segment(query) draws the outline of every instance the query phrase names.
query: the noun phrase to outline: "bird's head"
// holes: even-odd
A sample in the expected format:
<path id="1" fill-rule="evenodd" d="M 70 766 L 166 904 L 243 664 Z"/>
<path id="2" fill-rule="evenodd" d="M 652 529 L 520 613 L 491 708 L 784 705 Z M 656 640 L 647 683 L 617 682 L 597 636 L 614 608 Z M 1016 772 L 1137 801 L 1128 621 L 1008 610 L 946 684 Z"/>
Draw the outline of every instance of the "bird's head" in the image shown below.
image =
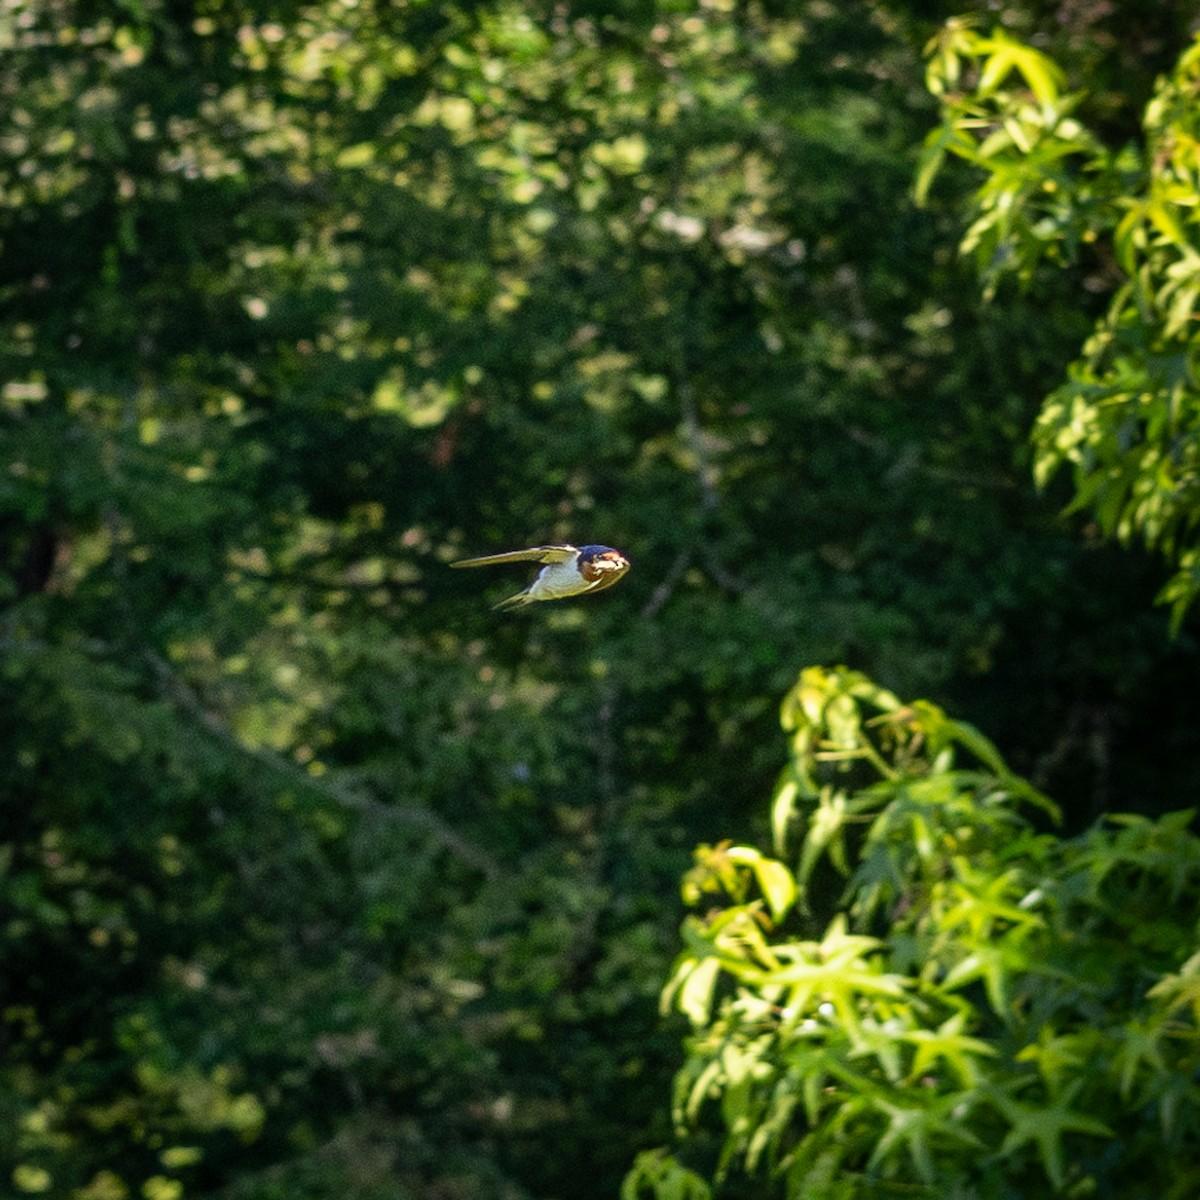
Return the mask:
<path id="1" fill-rule="evenodd" d="M 582 575 L 590 582 L 609 576 L 618 577 L 626 572 L 630 566 L 629 560 L 619 551 L 607 546 L 597 545 L 588 545 L 580 548 L 579 568 Z"/>

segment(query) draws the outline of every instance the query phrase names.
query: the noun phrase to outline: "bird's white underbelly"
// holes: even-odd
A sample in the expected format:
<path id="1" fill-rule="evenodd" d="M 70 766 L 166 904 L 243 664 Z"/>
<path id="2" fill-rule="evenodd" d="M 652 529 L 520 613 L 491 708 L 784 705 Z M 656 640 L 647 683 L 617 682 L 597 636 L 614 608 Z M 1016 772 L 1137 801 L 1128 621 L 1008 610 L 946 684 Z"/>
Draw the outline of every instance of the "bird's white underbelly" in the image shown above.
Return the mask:
<path id="1" fill-rule="evenodd" d="M 588 590 L 590 586 L 579 573 L 575 562 L 549 564 L 543 568 L 529 590 L 530 597 L 540 600 L 566 597 Z"/>

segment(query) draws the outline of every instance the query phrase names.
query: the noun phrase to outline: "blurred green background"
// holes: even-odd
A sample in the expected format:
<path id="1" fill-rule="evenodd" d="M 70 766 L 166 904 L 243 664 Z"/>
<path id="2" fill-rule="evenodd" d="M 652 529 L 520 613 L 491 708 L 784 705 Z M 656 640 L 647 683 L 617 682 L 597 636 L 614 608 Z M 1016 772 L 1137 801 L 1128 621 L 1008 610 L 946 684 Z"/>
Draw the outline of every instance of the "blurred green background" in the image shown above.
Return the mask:
<path id="1" fill-rule="evenodd" d="M 0 984 L 0 1192 L 78 1200 L 595 1199 L 614 1195 L 636 1152 L 665 1141 L 682 1025 L 657 1014 L 683 911 L 677 884 L 698 841 L 765 836 L 768 795 L 785 756 L 777 707 L 803 665 L 847 662 L 903 695 L 926 695 L 982 728 L 1079 829 L 1106 809 L 1159 813 L 1192 803 L 1200 778 L 1195 615 L 1173 639 L 1155 598 L 1167 571 L 1153 555 L 1108 543 L 1085 515 L 1065 518 L 1069 479 L 1034 488 L 1028 431 L 1112 294 L 1114 264 L 1089 252 L 987 302 L 959 247 L 973 180 L 948 171 L 919 208 L 912 187 L 922 141 L 937 122 L 921 48 L 956 13 L 1034 40 L 1088 90 L 1086 116 L 1114 146 L 1135 139 L 1152 86 L 1187 45 L 1193 5 L 737 0 L 512 2 L 4 0 L 0 4 Z M 631 556 L 630 577 L 601 596 L 504 615 L 488 608 L 528 580 L 523 567 L 451 573 L 450 560 L 550 541 L 606 542 Z"/>

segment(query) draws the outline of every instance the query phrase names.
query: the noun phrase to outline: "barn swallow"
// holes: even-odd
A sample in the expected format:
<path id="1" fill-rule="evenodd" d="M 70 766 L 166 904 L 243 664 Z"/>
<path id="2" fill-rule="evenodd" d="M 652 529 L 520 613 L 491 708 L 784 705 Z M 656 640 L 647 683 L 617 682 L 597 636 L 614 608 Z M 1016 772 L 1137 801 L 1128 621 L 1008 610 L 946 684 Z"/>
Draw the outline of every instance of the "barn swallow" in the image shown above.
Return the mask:
<path id="1" fill-rule="evenodd" d="M 539 601 L 554 600 L 601 590 L 618 582 L 630 568 L 630 563 L 618 550 L 602 545 L 585 545 L 581 547 L 565 544 L 555 544 L 457 561 L 449 565 L 453 567 L 472 567 L 502 563 L 530 561 L 546 564 L 526 589 L 494 606 L 498 610 L 513 608 Z"/>

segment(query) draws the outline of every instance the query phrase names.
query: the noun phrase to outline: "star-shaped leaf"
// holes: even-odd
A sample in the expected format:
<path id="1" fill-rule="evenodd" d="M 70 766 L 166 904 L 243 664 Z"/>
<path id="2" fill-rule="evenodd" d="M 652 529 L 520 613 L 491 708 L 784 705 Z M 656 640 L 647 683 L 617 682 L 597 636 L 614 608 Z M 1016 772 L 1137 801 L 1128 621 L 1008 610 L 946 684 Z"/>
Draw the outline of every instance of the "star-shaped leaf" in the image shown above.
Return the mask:
<path id="1" fill-rule="evenodd" d="M 1179 973 L 1166 975 L 1148 991 L 1147 996 L 1162 1001 L 1167 1012 L 1172 1012 L 1181 1007 L 1191 1007 L 1193 1015 L 1200 1016 L 1200 953 L 1197 953 L 1181 966 Z"/>
<path id="2" fill-rule="evenodd" d="M 989 1099 L 1011 1127 L 998 1152 L 998 1157 L 1008 1157 L 1027 1143 L 1035 1145 L 1045 1173 L 1054 1187 L 1060 1190 L 1065 1180 L 1062 1139 L 1069 1131 L 1108 1137 L 1113 1136 L 1112 1130 L 1101 1121 L 1083 1112 L 1072 1111 L 1070 1105 L 1083 1085 L 1084 1080 L 1078 1080 L 1064 1089 L 1047 1107 L 1018 1101 L 1004 1091 L 989 1087 Z"/>
<path id="3" fill-rule="evenodd" d="M 918 1177 L 926 1183 L 932 1183 L 935 1177 L 934 1160 L 931 1141 L 936 1138 L 951 1138 L 969 1145 L 982 1146 L 977 1138 L 965 1129 L 963 1118 L 972 1101 L 970 1093 L 955 1093 L 939 1097 L 926 1104 L 874 1099 L 872 1105 L 887 1116 L 888 1124 L 877 1142 L 869 1163 L 872 1168 L 884 1162 L 896 1146 L 905 1146 Z"/>
<path id="4" fill-rule="evenodd" d="M 964 1086 L 973 1087 L 978 1079 L 977 1058 L 996 1055 L 995 1049 L 987 1043 L 962 1032 L 966 1017 L 966 1013 L 960 1012 L 952 1016 L 935 1030 L 913 1030 L 904 1034 L 902 1039 L 916 1046 L 910 1076 L 915 1079 L 930 1071 L 940 1060 L 944 1060 L 955 1072 Z"/>
<path id="5" fill-rule="evenodd" d="M 1163 1032 L 1161 1026 L 1136 1020 L 1128 1021 L 1121 1030 L 1116 1050 L 1111 1063 L 1112 1068 L 1119 1076 L 1121 1097 L 1127 1100 L 1132 1090 L 1135 1078 L 1141 1068 L 1146 1065 L 1158 1072 L 1164 1072 L 1166 1068 L 1161 1051 Z"/>

